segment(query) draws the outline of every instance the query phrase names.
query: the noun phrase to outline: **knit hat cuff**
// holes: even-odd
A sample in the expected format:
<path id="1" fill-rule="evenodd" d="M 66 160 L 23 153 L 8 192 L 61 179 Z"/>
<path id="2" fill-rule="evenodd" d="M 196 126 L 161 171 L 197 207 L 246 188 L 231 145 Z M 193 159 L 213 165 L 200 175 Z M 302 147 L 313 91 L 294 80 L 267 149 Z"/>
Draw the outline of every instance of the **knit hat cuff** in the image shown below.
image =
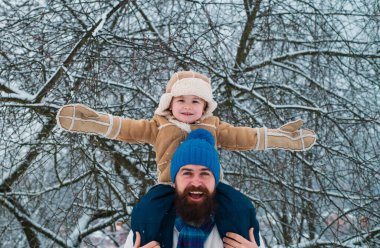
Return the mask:
<path id="1" fill-rule="evenodd" d="M 214 175 L 216 184 L 219 182 L 220 174 L 220 168 L 218 156 L 216 152 L 213 152 L 209 149 L 193 147 L 188 146 L 186 152 L 184 150 L 180 150 L 178 155 L 173 157 L 172 163 L 171 174 L 171 178 L 174 183 L 175 179 L 175 176 L 182 166 L 189 165 L 198 165 L 208 167 L 213 174 Z"/>
<path id="2" fill-rule="evenodd" d="M 173 183 L 175 180 L 176 175 L 182 166 L 189 165 L 198 165 L 207 167 L 213 174 L 215 179 L 215 183 L 218 184 L 220 177 L 221 170 L 218 158 L 218 154 L 215 145 L 215 139 L 213 135 L 208 131 L 204 129 L 199 128 L 190 132 L 186 139 L 181 143 L 174 153 L 172 158 L 170 170 L 170 175 Z"/>

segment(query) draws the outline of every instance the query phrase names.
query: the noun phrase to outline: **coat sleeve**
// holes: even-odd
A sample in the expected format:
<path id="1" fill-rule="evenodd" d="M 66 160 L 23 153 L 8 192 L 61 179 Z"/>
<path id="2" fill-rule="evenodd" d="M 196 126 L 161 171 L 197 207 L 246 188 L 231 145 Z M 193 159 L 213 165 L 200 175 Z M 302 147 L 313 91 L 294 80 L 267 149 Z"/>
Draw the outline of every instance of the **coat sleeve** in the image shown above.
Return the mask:
<path id="1" fill-rule="evenodd" d="M 232 125 L 225 122 L 220 121 L 217 126 L 216 130 L 217 134 L 217 140 L 218 146 L 228 150 L 249 150 L 256 149 L 257 141 L 257 133 L 258 133 L 256 128 L 246 127 L 236 127 Z"/>
<path id="2" fill-rule="evenodd" d="M 145 119 L 137 120 L 125 118 L 122 118 L 119 133 L 116 137 L 116 139 L 122 141 L 130 143 L 149 144 L 154 144 L 158 133 L 158 123 L 154 119 L 150 120 L 143 120 Z"/>
<path id="3" fill-rule="evenodd" d="M 313 130 L 305 129 L 301 128 L 304 122 L 300 119 L 287 123 L 279 128 L 273 129 L 265 127 L 254 128 L 248 127 L 236 127 L 224 122 L 218 122 L 216 126 L 217 132 L 218 145 L 225 149 L 232 150 L 255 150 L 278 149 L 293 151 L 306 151 L 315 145 L 317 137 Z"/>
<path id="4" fill-rule="evenodd" d="M 136 120 L 99 112 L 82 104 L 69 104 L 61 107 L 58 112 L 56 118 L 58 126 L 65 131 L 79 133 L 94 134 L 111 139 L 121 140 L 130 143 L 144 143 L 153 144 L 156 139 L 158 131 L 159 122 L 156 117 L 151 120 Z"/>

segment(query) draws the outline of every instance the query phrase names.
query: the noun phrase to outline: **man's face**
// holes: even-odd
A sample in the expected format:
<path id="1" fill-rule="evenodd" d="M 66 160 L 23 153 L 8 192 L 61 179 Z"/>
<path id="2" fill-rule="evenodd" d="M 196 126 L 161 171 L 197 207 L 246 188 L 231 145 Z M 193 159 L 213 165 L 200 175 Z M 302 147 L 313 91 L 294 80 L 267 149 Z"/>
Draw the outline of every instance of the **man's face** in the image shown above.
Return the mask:
<path id="1" fill-rule="evenodd" d="M 186 165 L 181 167 L 177 174 L 175 178 L 175 185 L 176 191 L 180 194 L 184 193 L 187 188 L 191 187 L 207 189 L 208 192 L 213 193 L 215 190 L 215 178 L 211 171 L 207 167 L 199 165 Z M 195 203 L 203 201 L 205 196 L 201 191 L 190 191 L 187 196 L 188 200 Z"/>
<path id="2" fill-rule="evenodd" d="M 177 212 L 184 220 L 186 222 L 195 226 L 201 226 L 209 217 L 214 212 L 215 204 L 214 194 L 215 192 L 215 178 L 211 171 L 206 166 L 192 165 L 187 165 L 182 167 L 177 174 L 175 180 L 176 196 L 175 205 L 176 203 Z"/>

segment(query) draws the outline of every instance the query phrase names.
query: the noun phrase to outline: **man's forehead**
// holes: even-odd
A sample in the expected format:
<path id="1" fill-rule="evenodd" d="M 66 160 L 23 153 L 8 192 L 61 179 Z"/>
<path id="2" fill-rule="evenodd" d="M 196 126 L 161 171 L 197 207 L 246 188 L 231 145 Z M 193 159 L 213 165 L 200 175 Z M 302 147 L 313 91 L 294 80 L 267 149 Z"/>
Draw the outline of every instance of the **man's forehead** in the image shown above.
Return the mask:
<path id="1" fill-rule="evenodd" d="M 180 169 L 181 172 L 181 170 L 192 171 L 198 170 L 201 171 L 209 171 L 211 170 L 207 167 L 202 165 L 184 165 L 186 166 L 182 166 Z"/>

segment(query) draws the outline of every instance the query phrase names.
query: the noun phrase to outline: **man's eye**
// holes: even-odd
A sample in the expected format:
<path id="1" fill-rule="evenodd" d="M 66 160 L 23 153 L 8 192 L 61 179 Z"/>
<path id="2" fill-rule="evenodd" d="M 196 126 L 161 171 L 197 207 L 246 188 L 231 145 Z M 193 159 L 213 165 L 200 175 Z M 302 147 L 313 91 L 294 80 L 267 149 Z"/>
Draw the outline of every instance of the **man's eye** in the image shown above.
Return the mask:
<path id="1" fill-rule="evenodd" d="M 203 176 L 210 176 L 212 174 L 208 172 L 205 172 L 200 174 Z"/>
<path id="2" fill-rule="evenodd" d="M 191 175 L 191 172 L 184 172 L 181 174 L 186 175 Z"/>

